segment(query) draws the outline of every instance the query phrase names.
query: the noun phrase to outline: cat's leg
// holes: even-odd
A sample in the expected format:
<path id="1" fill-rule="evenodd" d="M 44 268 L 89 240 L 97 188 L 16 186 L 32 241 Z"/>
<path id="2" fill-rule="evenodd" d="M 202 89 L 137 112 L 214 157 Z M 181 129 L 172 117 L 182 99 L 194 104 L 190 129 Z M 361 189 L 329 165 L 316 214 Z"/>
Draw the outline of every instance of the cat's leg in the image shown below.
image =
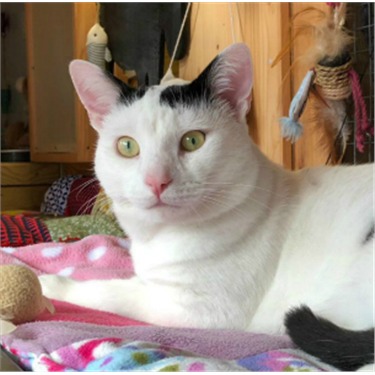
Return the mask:
<path id="1" fill-rule="evenodd" d="M 189 325 L 187 313 L 176 300 L 176 294 L 168 289 L 151 284 L 147 284 L 136 277 L 129 279 L 94 280 L 82 281 L 76 281 L 69 278 L 56 275 L 44 275 L 39 277 L 44 295 L 49 298 L 63 301 L 79 305 L 85 307 L 113 313 L 154 324 L 174 326 L 180 326 L 185 323 Z"/>

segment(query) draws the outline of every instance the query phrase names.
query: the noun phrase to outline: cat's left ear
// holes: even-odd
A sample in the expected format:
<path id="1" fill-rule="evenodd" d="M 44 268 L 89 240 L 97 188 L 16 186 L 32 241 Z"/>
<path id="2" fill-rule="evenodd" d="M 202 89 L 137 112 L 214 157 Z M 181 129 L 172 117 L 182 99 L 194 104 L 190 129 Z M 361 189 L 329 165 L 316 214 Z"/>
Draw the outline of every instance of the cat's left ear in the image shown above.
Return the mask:
<path id="1" fill-rule="evenodd" d="M 251 55 L 248 47 L 243 43 L 236 43 L 225 49 L 213 62 L 209 74 L 210 87 L 217 96 L 227 101 L 235 111 L 238 119 L 241 122 L 246 121 L 246 115 L 249 111 L 251 107 L 253 80 L 253 67 Z"/>
<path id="2" fill-rule="evenodd" d="M 101 68 L 89 62 L 81 60 L 73 60 L 69 66 L 69 71 L 77 93 L 89 116 L 91 125 L 98 131 L 100 130 L 105 116 L 107 115 L 116 104 L 121 94 L 121 89 Z"/>

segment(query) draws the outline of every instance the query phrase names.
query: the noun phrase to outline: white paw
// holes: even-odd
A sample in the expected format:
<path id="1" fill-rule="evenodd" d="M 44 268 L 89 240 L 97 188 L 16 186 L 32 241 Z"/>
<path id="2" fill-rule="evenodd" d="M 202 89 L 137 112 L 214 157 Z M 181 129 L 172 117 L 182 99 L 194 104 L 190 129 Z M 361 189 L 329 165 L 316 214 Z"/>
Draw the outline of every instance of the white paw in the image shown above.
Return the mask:
<path id="1" fill-rule="evenodd" d="M 45 297 L 53 299 L 60 300 L 64 301 L 68 293 L 72 280 L 66 277 L 61 276 L 57 275 L 51 275 L 47 274 L 39 276 L 39 280 L 41 284 L 42 288 L 42 292 Z"/>

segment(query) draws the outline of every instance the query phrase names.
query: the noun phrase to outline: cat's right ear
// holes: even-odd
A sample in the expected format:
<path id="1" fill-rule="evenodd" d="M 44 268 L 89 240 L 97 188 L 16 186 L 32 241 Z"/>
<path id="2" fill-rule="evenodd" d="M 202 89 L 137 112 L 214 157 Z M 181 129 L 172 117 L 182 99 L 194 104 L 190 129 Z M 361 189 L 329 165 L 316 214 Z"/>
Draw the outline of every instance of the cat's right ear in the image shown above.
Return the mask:
<path id="1" fill-rule="evenodd" d="M 116 104 L 121 94 L 121 88 L 109 77 L 106 74 L 101 68 L 89 62 L 81 60 L 73 60 L 69 66 L 70 75 L 77 93 L 81 101 L 88 113 L 91 125 L 98 131 L 101 129 L 104 117 L 107 115 Z"/>

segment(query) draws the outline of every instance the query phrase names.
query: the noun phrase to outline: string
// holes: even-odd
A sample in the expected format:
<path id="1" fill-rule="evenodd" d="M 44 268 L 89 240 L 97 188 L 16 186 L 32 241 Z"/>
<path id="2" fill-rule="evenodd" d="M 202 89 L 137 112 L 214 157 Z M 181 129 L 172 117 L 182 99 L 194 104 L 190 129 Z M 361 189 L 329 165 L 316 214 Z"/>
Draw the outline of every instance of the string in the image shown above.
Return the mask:
<path id="1" fill-rule="evenodd" d="M 96 23 L 99 24 L 100 24 L 100 5 L 101 7 L 100 3 L 96 3 Z"/>
<path id="2" fill-rule="evenodd" d="M 232 8 L 232 3 L 229 3 L 228 6 L 229 7 L 230 21 L 231 28 L 232 40 L 233 43 L 236 43 L 236 40 L 234 28 L 234 20 Z"/>
<path id="3" fill-rule="evenodd" d="M 181 37 L 182 37 L 182 33 L 184 29 L 187 18 L 191 5 L 190 1 L 187 6 L 183 20 L 180 28 L 179 32 L 174 49 L 169 65 L 168 70 L 169 71 L 171 70 L 175 57 L 180 41 Z"/>

